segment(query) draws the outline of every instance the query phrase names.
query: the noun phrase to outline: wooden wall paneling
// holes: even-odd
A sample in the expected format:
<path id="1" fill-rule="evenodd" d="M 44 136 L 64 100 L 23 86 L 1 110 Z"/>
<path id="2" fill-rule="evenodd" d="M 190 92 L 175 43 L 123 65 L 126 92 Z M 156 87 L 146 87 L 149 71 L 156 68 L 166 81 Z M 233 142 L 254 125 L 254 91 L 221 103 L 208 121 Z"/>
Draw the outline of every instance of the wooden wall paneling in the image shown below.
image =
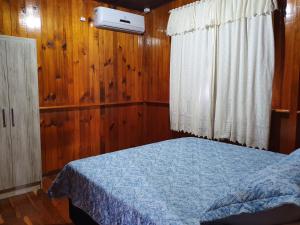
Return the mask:
<path id="1" fill-rule="evenodd" d="M 43 112 L 41 120 L 42 143 L 43 155 L 43 173 L 46 174 L 53 171 L 56 171 L 61 168 L 70 161 L 100 154 L 100 137 L 101 139 L 100 131 L 101 127 L 100 114 L 100 108 L 94 109 L 75 110 L 55 112 Z"/>
<path id="2" fill-rule="evenodd" d="M 300 8 L 299 6 L 300 2 L 297 0 L 287 0 L 286 12 L 285 21 L 285 36 L 286 41 L 285 50 L 285 67 L 284 74 L 285 78 L 283 81 L 284 85 L 281 93 L 283 98 L 282 103 L 283 107 L 289 108 L 290 112 L 290 116 L 288 120 L 282 121 L 281 132 L 281 143 L 280 148 L 281 152 L 288 153 L 295 149 L 297 140 L 297 121 L 298 99 L 299 88 L 300 58 L 300 54 L 298 50 L 300 47 Z"/>
<path id="3" fill-rule="evenodd" d="M 142 143 L 142 122 L 143 114 L 141 102 L 143 101 L 144 79 L 143 59 L 144 53 L 143 44 L 144 36 L 117 32 L 94 28 L 92 22 L 93 8 L 102 5 L 107 6 L 107 4 L 92 0 L 68 0 L 64 1 L 56 0 L 0 0 L 0 34 L 35 38 L 37 42 L 38 53 L 39 93 L 41 110 L 41 130 L 43 161 L 43 172 L 47 173 L 62 168 L 63 165 L 72 160 L 96 154 L 108 152 Z M 132 105 L 118 104 L 124 102 L 132 103 Z M 87 21 L 80 21 L 80 17 L 85 17 Z M 128 134 L 131 130 L 132 136 Z"/>
<path id="4" fill-rule="evenodd" d="M 143 80 L 144 70 L 143 65 L 144 57 L 143 59 L 144 53 L 144 47 L 143 45 L 144 41 L 144 36 L 139 35 L 135 35 L 134 34 L 132 43 L 133 45 L 133 52 L 131 52 L 132 62 L 133 66 L 131 66 L 132 80 L 134 84 L 134 86 L 130 89 L 134 92 L 133 96 L 136 96 L 131 100 L 142 100 L 144 99 L 143 92 L 143 88 L 144 88 L 143 84 Z"/>
<path id="5" fill-rule="evenodd" d="M 22 20 L 22 16 L 23 18 L 26 14 L 26 3 L 23 1 L 10 1 L 11 15 L 10 19 L 11 21 L 11 35 L 15 36 L 26 37 L 27 37 L 27 31 L 26 29 L 27 25 L 25 21 L 26 20 Z"/>
<path id="6" fill-rule="evenodd" d="M 144 36 L 138 36 L 134 37 L 137 39 L 137 45 L 135 45 L 135 51 L 137 51 L 139 52 L 139 56 L 134 59 L 137 61 L 138 68 L 137 66 L 136 71 L 136 82 L 138 83 L 139 87 L 137 92 L 137 96 L 140 96 L 140 99 L 144 101 L 145 99 L 145 91 L 147 83 L 145 83 L 145 70 L 144 66 L 145 56 L 144 51 L 145 53 L 144 44 Z"/>
<path id="7" fill-rule="evenodd" d="M 99 109 L 81 110 L 80 111 L 80 124 L 79 137 L 80 141 L 79 152 L 79 158 L 83 158 L 91 156 L 99 155 L 100 153 L 100 130 L 102 121 L 100 121 L 100 109 L 98 108 Z"/>
<path id="8" fill-rule="evenodd" d="M 297 148 L 300 148 L 300 77 L 299 79 L 299 84 L 298 88 L 299 88 L 298 99 L 298 103 L 297 118 L 297 139 L 296 137 L 297 141 Z M 300 72 L 299 75 L 300 76 Z M 300 65 L 300 62 L 299 63 Z"/>
<path id="9" fill-rule="evenodd" d="M 298 55 L 298 99 L 297 116 L 297 129 L 296 144 L 297 148 L 300 148 L 300 67 L 300 54 L 299 50 L 297 51 Z M 298 50 L 300 47 L 300 1 L 298 0 L 297 3 L 296 8 L 297 6 L 297 19 L 298 23 L 297 30 L 298 38 L 296 42 L 297 44 L 298 42 Z"/>
<path id="10" fill-rule="evenodd" d="M 132 96 L 130 92 L 130 85 L 132 85 L 130 78 L 132 69 L 131 60 L 132 60 L 131 53 L 128 54 L 128 49 L 134 49 L 131 47 L 132 43 L 132 37 L 129 35 L 125 33 L 118 33 L 116 34 L 117 38 L 116 49 L 117 49 L 116 53 L 117 61 L 116 59 L 115 69 L 115 73 L 117 76 L 117 82 L 118 80 L 117 86 L 119 90 L 118 93 L 118 100 L 129 101 L 132 97 Z M 126 45 L 130 46 L 128 47 L 130 48 L 126 49 Z"/>
<path id="11" fill-rule="evenodd" d="M 67 163 L 73 160 L 86 157 L 110 152 L 142 144 L 143 116 L 142 105 L 137 105 L 133 104 L 128 106 L 120 106 L 104 107 L 92 109 L 74 110 L 67 111 L 63 110 L 59 112 L 43 112 L 41 122 L 43 158 L 43 170 L 44 174 L 50 173 L 61 168 Z"/>
<path id="12" fill-rule="evenodd" d="M 116 6 L 121 6 L 126 7 L 130 9 L 134 9 L 136 10 L 143 11 L 145 7 L 152 9 L 171 1 L 173 0 L 113 0 L 115 1 L 107 0 L 103 0 L 101 1 L 106 2 L 112 4 Z"/>
<path id="13" fill-rule="evenodd" d="M 63 111 L 61 112 L 45 112 L 41 114 L 41 134 L 42 140 L 43 174 L 46 174 L 52 171 L 56 171 L 61 168 L 67 163 L 71 161 L 79 158 L 79 142 L 75 141 L 80 139 L 78 134 L 80 131 L 77 125 L 79 123 L 76 119 L 78 111 Z"/>
<path id="14" fill-rule="evenodd" d="M 0 0 L 0 13 L 1 11 L 0 18 L 0 34 L 12 35 L 11 34 L 11 14 L 10 5 L 9 1 L 5 0 Z"/>
<path id="15" fill-rule="evenodd" d="M 76 83 L 74 81 L 74 67 L 73 69 L 74 57 L 73 59 L 74 50 L 72 47 L 72 43 L 75 37 L 72 28 L 72 19 L 70 9 L 72 9 L 70 0 L 65 1 L 57 1 L 57 9 L 56 7 L 57 18 L 54 36 L 54 41 L 56 49 L 56 62 L 57 67 L 53 76 L 53 80 L 55 79 L 56 83 L 55 90 L 58 92 L 54 94 L 57 96 L 55 105 L 64 104 L 69 104 L 75 102 L 75 96 L 74 91 Z M 48 93 L 47 97 L 49 95 L 51 99 L 51 93 Z M 51 48 L 51 43 L 50 42 L 50 46 L 46 45 Z"/>
<path id="16" fill-rule="evenodd" d="M 41 0 L 29 0 L 24 3 L 26 3 L 25 14 L 23 14 L 22 21 L 23 19 L 24 23 L 28 23 L 27 28 L 27 34 L 29 38 L 32 38 L 36 40 L 37 50 L 37 54 L 38 72 L 38 76 L 39 84 L 41 83 L 40 80 L 43 79 L 42 62 L 41 58 L 42 54 L 42 38 L 41 33 L 42 25 L 41 4 Z M 39 88 L 39 101 L 41 104 L 41 96 L 42 90 L 43 89 Z M 30 20 L 34 20 L 34 24 L 30 25 Z"/>
<path id="17" fill-rule="evenodd" d="M 145 38 L 144 40 L 145 42 L 144 47 L 145 45 L 145 54 L 144 59 L 145 57 L 144 64 L 146 85 L 145 95 L 145 99 L 148 100 L 150 97 L 150 93 L 154 92 L 152 90 L 155 85 L 152 83 L 154 83 L 153 79 L 154 73 L 153 71 L 155 66 L 157 67 L 157 65 L 151 63 L 154 59 L 151 49 L 153 41 L 152 34 L 153 36 L 153 26 L 154 26 L 152 13 L 155 13 L 152 11 L 151 13 L 146 15 L 146 33 L 144 34 Z"/>
<path id="18" fill-rule="evenodd" d="M 72 56 L 73 54 L 72 43 L 71 41 L 73 37 L 70 14 L 71 16 L 71 6 L 70 1 L 57 1 L 59 0 L 49 1 L 43 0 L 41 3 L 42 26 L 41 31 L 42 38 L 41 55 L 41 64 L 40 68 L 41 72 L 40 85 L 41 92 L 40 93 L 40 102 L 41 106 L 52 106 L 56 105 L 69 104 L 74 102 L 74 83 L 72 69 L 73 60 Z"/>
<path id="19" fill-rule="evenodd" d="M 103 38 L 101 48 L 102 53 L 103 57 L 103 63 L 99 65 L 103 67 L 103 74 L 100 78 L 104 80 L 101 82 L 105 84 L 103 85 L 102 83 L 101 90 L 101 99 L 105 102 L 110 102 L 117 101 L 117 92 L 118 84 L 116 80 L 115 68 L 117 64 L 116 58 L 115 58 L 117 50 L 115 44 L 116 36 L 115 32 L 104 30 L 99 31 L 103 34 Z"/>
<path id="20" fill-rule="evenodd" d="M 118 76 L 117 81 L 118 79 L 118 101 L 136 101 L 142 99 L 142 80 L 141 75 L 143 70 L 142 67 L 142 61 L 140 60 L 143 56 L 143 50 L 140 45 L 140 40 L 142 37 L 138 35 L 134 35 L 125 33 L 116 33 L 117 41 L 116 45 L 117 53 L 116 51 L 117 57 L 117 62 L 115 65 L 115 72 Z"/>
<path id="21" fill-rule="evenodd" d="M 76 57 L 74 70 L 78 71 L 77 72 L 77 79 L 78 91 L 77 89 L 79 95 L 77 100 L 79 104 L 90 103 L 100 103 L 99 82 L 99 59 L 98 61 L 99 53 L 99 49 L 98 44 L 99 38 L 99 34 L 98 30 L 92 27 L 89 18 L 92 18 L 93 8 L 99 5 L 94 2 L 90 1 L 86 2 L 78 0 L 73 2 L 77 10 L 76 9 L 73 19 L 73 24 L 76 29 L 73 34 L 74 37 L 76 37 L 73 47 Z M 80 19 L 82 16 L 87 19 L 87 22 L 81 22 Z"/>
<path id="22" fill-rule="evenodd" d="M 131 99 L 133 97 L 131 92 L 132 88 L 134 88 L 133 84 L 134 84 L 131 80 L 133 67 L 132 62 L 132 56 L 134 55 L 127 51 L 129 49 L 133 50 L 133 45 L 132 45 L 133 38 L 134 37 L 125 33 L 118 33 L 118 49 L 119 51 L 117 55 L 118 58 L 117 63 L 118 61 L 117 70 L 117 75 L 122 77 L 120 78 L 122 79 L 118 79 L 118 85 L 120 89 L 118 99 L 122 99 L 123 101 L 127 101 Z M 130 47 L 127 49 L 123 49 L 127 44 Z"/>
<path id="23" fill-rule="evenodd" d="M 144 127 L 145 127 L 144 132 L 144 143 L 150 143 L 176 138 L 187 137 L 191 137 L 192 135 L 187 133 L 171 131 L 170 126 L 169 104 L 168 103 L 160 102 L 146 102 L 145 111 L 145 122 L 146 120 Z"/>
<path id="24" fill-rule="evenodd" d="M 298 99 L 298 103 L 297 118 L 297 127 L 296 146 L 298 148 L 300 148 L 300 72 L 299 74 L 299 83 L 298 90 L 299 88 Z M 299 63 L 300 65 L 300 62 Z"/>
<path id="25" fill-rule="evenodd" d="M 283 85 L 281 94 L 282 96 L 282 108 L 290 108 L 291 106 L 291 96 L 292 94 L 290 90 L 294 73 L 294 69 L 295 51 L 293 51 L 296 39 L 298 22 L 297 23 L 296 17 L 297 19 L 297 9 L 296 4 L 297 0 L 286 0 L 282 1 L 285 6 L 285 11 L 284 9 L 285 17 L 285 24 L 284 28 L 285 32 L 285 38 L 284 71 L 284 77 L 282 85 Z"/>
<path id="26" fill-rule="evenodd" d="M 132 106 L 116 107 L 108 107 L 103 109 L 102 113 L 105 118 L 104 122 L 105 122 L 102 141 L 102 145 L 105 146 L 105 152 L 109 152 L 140 145 L 143 143 L 143 105 L 130 105 Z"/>
<path id="27" fill-rule="evenodd" d="M 91 3 L 93 4 L 87 4 L 87 18 L 88 20 L 87 25 L 89 29 L 89 65 L 88 70 L 89 68 L 89 80 L 91 88 L 90 87 L 90 92 L 92 96 L 90 101 L 96 103 L 100 103 L 100 76 L 101 76 L 100 72 L 99 57 L 103 57 L 99 55 L 99 29 L 94 28 L 93 25 L 92 20 L 94 9 L 94 8 L 98 6 L 99 5 L 94 2 Z"/>
<path id="28" fill-rule="evenodd" d="M 274 151 L 280 151 L 280 147 L 282 144 L 281 131 L 282 133 L 282 126 L 288 121 L 290 116 L 289 111 L 288 113 L 274 112 L 273 110 L 271 118 L 271 127 L 269 143 L 269 148 L 273 150 Z"/>
<path id="29" fill-rule="evenodd" d="M 168 101 L 169 97 L 169 60 L 170 38 L 165 35 L 168 18 L 168 13 L 164 6 L 155 10 L 150 14 L 146 14 L 147 27 L 145 37 L 145 49 L 146 53 L 145 62 L 144 66 L 147 71 L 148 88 L 147 95 L 147 100 L 152 101 Z"/>
<path id="30" fill-rule="evenodd" d="M 148 134 L 148 122 L 147 117 L 148 119 L 148 113 L 147 111 L 148 107 L 146 103 L 144 102 L 141 106 L 141 110 L 143 118 L 142 123 L 142 136 L 141 143 L 143 144 L 145 144 L 152 143 L 148 141 L 147 132 Z M 145 91 L 144 89 L 143 94 L 144 96 Z M 144 81 L 146 79 L 143 79 L 143 83 Z"/>
<path id="31" fill-rule="evenodd" d="M 119 113 L 118 112 L 119 118 L 119 126 L 121 126 L 121 129 L 118 129 L 119 133 L 119 149 L 123 149 L 128 148 L 133 146 L 137 146 L 141 145 L 141 142 L 143 133 L 141 132 L 143 128 L 142 129 L 143 119 L 142 110 L 141 106 L 133 105 L 134 106 L 129 106 L 125 108 L 123 107 Z"/>
<path id="32" fill-rule="evenodd" d="M 147 128 L 145 131 L 145 141 L 148 143 L 169 139 L 173 137 L 173 133 L 170 130 L 169 113 L 169 109 L 168 105 L 164 106 L 158 106 L 154 104 L 148 104 L 147 109 Z"/>
<path id="33" fill-rule="evenodd" d="M 143 68 L 142 70 L 143 47 L 141 44 L 143 37 L 139 35 L 103 30 L 99 30 L 101 38 L 100 45 L 100 75 L 100 94 L 101 102 L 122 102 L 124 101 L 129 102 L 142 100 L 142 93 L 143 87 L 142 78 Z"/>
<path id="34" fill-rule="evenodd" d="M 281 104 L 282 100 L 282 96 L 281 94 L 283 86 L 284 73 L 284 69 L 285 47 L 285 14 L 286 2 L 284 1 L 279 1 L 279 10 L 276 10 L 273 15 L 274 32 L 275 44 L 275 68 L 273 84 L 272 103 L 272 107 L 274 108 L 278 108 L 278 109 L 282 108 Z"/>
<path id="35" fill-rule="evenodd" d="M 79 106 L 80 102 L 80 96 L 82 96 L 82 85 L 80 82 L 83 75 L 82 72 L 82 64 L 83 64 L 80 59 L 80 54 L 81 56 L 80 50 L 80 42 L 82 39 L 82 35 L 87 35 L 82 33 L 82 28 L 84 24 L 79 21 L 81 15 L 82 9 L 82 3 L 76 0 L 76 1 L 71 0 L 71 10 L 72 14 L 69 16 L 71 16 L 72 26 L 71 25 L 72 31 L 72 42 L 67 44 L 73 46 L 71 47 L 73 52 L 72 56 L 73 58 L 72 65 L 73 69 L 74 87 L 74 104 Z M 88 74 L 85 74 L 86 77 L 88 77 Z"/>
<path id="36" fill-rule="evenodd" d="M 297 131 L 296 146 L 298 148 L 300 148 L 300 113 L 298 113 L 297 124 Z"/>
<path id="37" fill-rule="evenodd" d="M 299 83 L 298 90 L 299 88 L 298 99 L 298 116 L 300 113 L 300 72 L 299 74 Z M 300 65 L 300 62 L 299 63 Z"/>
<path id="38" fill-rule="evenodd" d="M 104 114 L 104 119 L 105 123 L 104 128 L 104 141 L 103 141 L 105 148 L 105 152 L 110 152 L 115 151 L 119 149 L 119 133 L 118 131 L 119 127 L 118 120 L 118 116 L 117 112 L 120 110 L 114 110 L 114 108 L 105 108 L 103 112 Z"/>
<path id="39" fill-rule="evenodd" d="M 56 19 L 55 15 L 56 9 L 55 5 L 56 1 L 51 4 L 49 2 L 43 1 L 41 5 L 42 17 L 42 27 L 41 31 L 42 35 L 42 52 L 41 56 L 42 60 L 41 68 L 42 72 L 41 77 L 41 83 L 39 83 L 39 87 L 42 92 L 40 95 L 40 106 L 51 105 L 55 105 L 57 98 L 57 94 L 55 88 L 55 82 L 56 58 L 54 36 L 54 28 L 55 30 L 54 24 Z"/>

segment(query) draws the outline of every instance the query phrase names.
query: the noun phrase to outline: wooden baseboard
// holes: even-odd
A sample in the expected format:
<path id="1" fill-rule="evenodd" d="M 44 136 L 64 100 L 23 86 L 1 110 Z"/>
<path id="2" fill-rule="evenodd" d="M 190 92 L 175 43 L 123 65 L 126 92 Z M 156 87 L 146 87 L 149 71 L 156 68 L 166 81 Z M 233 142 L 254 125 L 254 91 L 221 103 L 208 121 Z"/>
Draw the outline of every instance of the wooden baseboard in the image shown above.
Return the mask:
<path id="1" fill-rule="evenodd" d="M 35 183 L 18 187 L 11 189 L 10 189 L 3 191 L 0 192 L 0 200 L 3 199 L 9 198 L 15 196 L 25 194 L 29 192 L 33 192 L 38 190 L 41 189 L 41 182 L 36 182 L 38 183 Z"/>

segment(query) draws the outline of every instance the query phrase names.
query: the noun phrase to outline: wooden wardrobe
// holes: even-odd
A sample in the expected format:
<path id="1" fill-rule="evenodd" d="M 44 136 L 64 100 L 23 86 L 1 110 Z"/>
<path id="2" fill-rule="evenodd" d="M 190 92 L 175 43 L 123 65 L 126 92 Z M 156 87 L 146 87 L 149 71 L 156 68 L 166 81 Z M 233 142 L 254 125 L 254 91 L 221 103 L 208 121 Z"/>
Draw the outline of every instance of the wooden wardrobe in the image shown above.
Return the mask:
<path id="1" fill-rule="evenodd" d="M 19 38 L 0 35 L 0 134 L 0 199 L 6 197 L 26 192 L 40 187 L 41 175 L 41 153 L 39 115 L 38 80 L 36 44 L 35 40 L 31 39 Z"/>

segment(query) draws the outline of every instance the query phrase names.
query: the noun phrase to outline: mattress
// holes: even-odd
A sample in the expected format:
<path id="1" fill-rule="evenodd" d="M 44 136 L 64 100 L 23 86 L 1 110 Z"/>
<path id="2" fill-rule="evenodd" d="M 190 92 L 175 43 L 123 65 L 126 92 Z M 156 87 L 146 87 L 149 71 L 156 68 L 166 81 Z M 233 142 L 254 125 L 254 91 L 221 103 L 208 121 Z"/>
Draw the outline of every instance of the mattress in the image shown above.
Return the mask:
<path id="1" fill-rule="evenodd" d="M 49 196 L 54 198 L 67 197 L 71 199 L 73 204 L 84 211 L 99 224 L 104 225 L 116 224 L 121 225 L 140 225 L 144 224 L 163 225 L 199 225 L 201 214 L 221 195 L 239 184 L 239 179 L 254 173 L 279 160 L 286 156 L 276 153 L 233 145 L 197 138 L 180 138 L 134 148 L 75 161 L 66 165 L 57 177 L 49 191 Z"/>

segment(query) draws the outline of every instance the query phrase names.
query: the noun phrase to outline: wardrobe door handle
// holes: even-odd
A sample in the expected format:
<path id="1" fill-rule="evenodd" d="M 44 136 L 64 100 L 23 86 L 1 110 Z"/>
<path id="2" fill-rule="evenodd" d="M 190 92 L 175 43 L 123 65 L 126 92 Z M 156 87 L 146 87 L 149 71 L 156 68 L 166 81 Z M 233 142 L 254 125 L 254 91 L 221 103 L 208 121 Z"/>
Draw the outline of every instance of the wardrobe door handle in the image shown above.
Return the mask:
<path id="1" fill-rule="evenodd" d="M 12 126 L 15 127 L 14 115 L 14 111 L 12 107 L 11 109 L 11 113 L 12 121 Z"/>
<path id="2" fill-rule="evenodd" d="M 3 126 L 5 129 L 6 125 L 7 127 L 6 122 L 5 109 L 2 109 L 2 114 Z"/>

